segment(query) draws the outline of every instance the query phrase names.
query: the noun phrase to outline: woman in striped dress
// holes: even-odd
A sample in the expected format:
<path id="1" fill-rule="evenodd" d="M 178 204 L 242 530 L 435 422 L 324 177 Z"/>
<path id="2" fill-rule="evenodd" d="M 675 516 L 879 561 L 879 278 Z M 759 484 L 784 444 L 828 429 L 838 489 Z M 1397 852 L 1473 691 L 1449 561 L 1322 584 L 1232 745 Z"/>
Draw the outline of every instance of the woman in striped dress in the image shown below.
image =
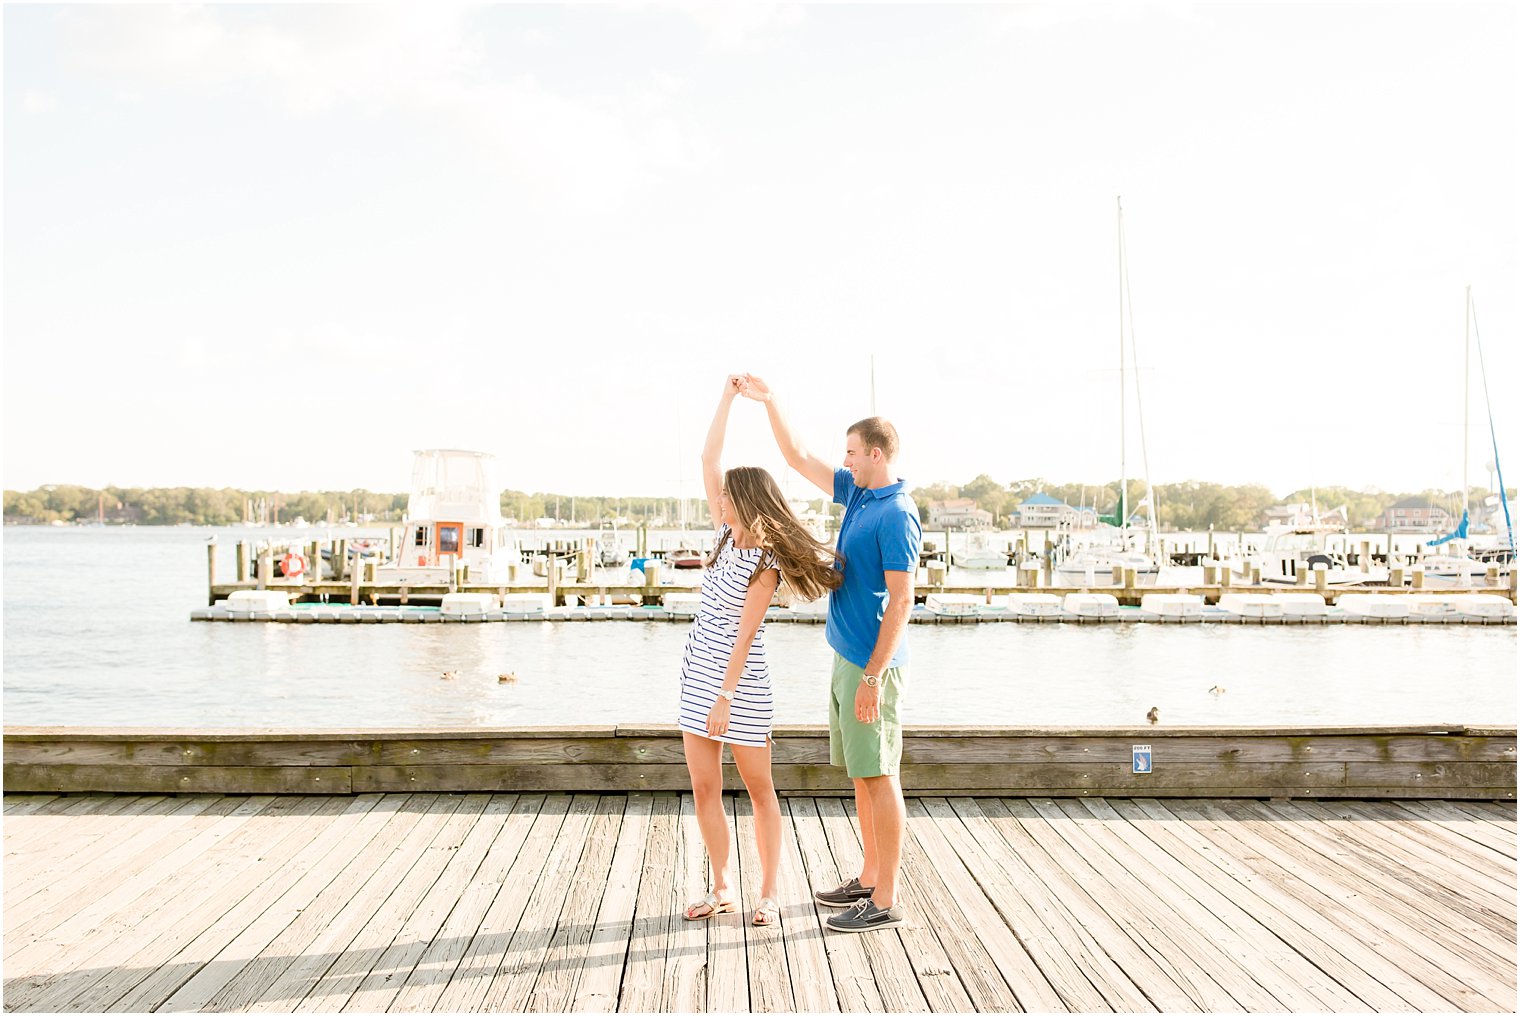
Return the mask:
<path id="1" fill-rule="evenodd" d="M 796 518 L 769 472 L 752 466 L 721 471 L 720 460 L 730 407 L 742 384 L 742 375 L 728 377 L 702 455 L 704 483 L 717 541 L 702 580 L 699 608 L 683 651 L 679 723 L 694 794 L 696 816 L 714 873 L 709 893 L 684 911 L 687 920 L 700 920 L 736 911 L 728 868 L 729 832 L 722 800 L 722 751 L 726 743 L 752 800 L 762 878 L 752 924 L 771 925 L 779 918 L 776 880 L 780 854 L 780 811 L 770 773 L 773 700 L 763 640 L 763 618 L 783 577 L 799 598 L 814 599 L 840 584 L 833 552 L 813 538 Z"/>

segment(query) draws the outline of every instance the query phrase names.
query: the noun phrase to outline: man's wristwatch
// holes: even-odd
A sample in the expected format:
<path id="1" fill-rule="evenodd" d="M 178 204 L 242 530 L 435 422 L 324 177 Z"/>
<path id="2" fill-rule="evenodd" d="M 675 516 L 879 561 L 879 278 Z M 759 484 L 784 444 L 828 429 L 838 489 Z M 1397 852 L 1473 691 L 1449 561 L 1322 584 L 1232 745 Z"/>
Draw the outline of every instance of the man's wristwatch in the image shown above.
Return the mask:
<path id="1" fill-rule="evenodd" d="M 869 687 L 876 688 L 880 686 L 881 682 L 880 675 L 863 674 L 862 682 Z"/>
<path id="2" fill-rule="evenodd" d="M 718 695 L 732 703 L 736 692 L 719 688 Z"/>

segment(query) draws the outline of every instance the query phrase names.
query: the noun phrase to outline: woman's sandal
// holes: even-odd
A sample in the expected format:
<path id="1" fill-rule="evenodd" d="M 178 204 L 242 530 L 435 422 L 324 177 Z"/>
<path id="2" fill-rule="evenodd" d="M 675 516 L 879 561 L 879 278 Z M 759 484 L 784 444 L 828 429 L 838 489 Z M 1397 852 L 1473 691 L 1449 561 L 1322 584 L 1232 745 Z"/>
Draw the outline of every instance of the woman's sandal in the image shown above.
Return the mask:
<path id="1" fill-rule="evenodd" d="M 773 897 L 763 897 L 755 907 L 752 924 L 756 926 L 769 926 L 777 923 L 780 915 L 779 904 Z"/>
<path id="2" fill-rule="evenodd" d="M 734 901 L 720 899 L 715 893 L 709 892 L 700 900 L 689 904 L 682 915 L 686 921 L 697 921 L 709 919 L 719 914 L 726 914 L 735 912 L 736 908 Z"/>

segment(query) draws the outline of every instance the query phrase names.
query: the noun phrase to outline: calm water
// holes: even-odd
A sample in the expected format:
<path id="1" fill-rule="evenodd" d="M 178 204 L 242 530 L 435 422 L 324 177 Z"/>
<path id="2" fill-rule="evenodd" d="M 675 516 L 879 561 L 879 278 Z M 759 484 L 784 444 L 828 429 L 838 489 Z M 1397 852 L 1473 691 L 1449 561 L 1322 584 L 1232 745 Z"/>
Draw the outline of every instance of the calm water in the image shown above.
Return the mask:
<path id="1" fill-rule="evenodd" d="M 4 721 L 9 725 L 374 727 L 673 722 L 684 623 L 506 623 L 471 625 L 302 625 L 195 623 L 189 611 L 205 604 L 207 537 L 219 535 L 220 575 L 231 576 L 233 546 L 248 530 L 13 527 L 4 530 Z M 1453 626 L 1260 628 L 1217 625 L 1008 625 L 911 626 L 913 661 L 908 720 L 916 723 L 1134 724 L 1156 705 L 1165 724 L 1515 724 L 1517 629 Z M 829 656 L 819 625 L 773 625 L 767 633 L 780 722 L 824 722 Z M 513 685 L 496 681 L 507 670 L 519 676 Z"/>

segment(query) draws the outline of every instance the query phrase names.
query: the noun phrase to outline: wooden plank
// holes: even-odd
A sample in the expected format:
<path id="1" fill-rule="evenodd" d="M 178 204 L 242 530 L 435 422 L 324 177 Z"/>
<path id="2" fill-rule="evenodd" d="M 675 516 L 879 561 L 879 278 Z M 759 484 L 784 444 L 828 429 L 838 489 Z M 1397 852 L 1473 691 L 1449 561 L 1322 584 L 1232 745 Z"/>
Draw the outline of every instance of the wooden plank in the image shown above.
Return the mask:
<path id="1" fill-rule="evenodd" d="M 14 846 L 8 841 L 5 857 L 6 874 L 5 901 L 7 926 L 13 929 L 21 918 L 20 904 L 45 888 L 94 863 L 100 855 L 120 847 L 124 831 L 133 828 L 133 820 L 146 815 L 167 815 L 185 806 L 182 800 L 159 797 L 124 797 L 122 807 L 106 814 L 82 814 L 59 825 L 50 825 L 37 836 Z M 60 858 L 68 858 L 69 864 L 58 864 Z"/>
<path id="2" fill-rule="evenodd" d="M 1419 800 L 1400 803 L 1400 807 L 1407 815 L 1419 821 L 1432 823 L 1453 837 L 1461 838 L 1455 842 L 1468 841 L 1479 844 L 1511 860 L 1516 858 L 1516 834 L 1514 818 L 1498 822 L 1483 815 L 1479 809 L 1496 807 L 1490 804 L 1474 805 L 1470 802 L 1460 802 Z"/>
<path id="3" fill-rule="evenodd" d="M 347 794 L 369 790 L 352 786 L 349 768 L 304 766 L 280 767 L 156 766 L 110 765 L 24 765 L 7 761 L 4 767 L 4 786 L 7 791 L 103 792 L 151 794 L 183 793 L 206 794 L 248 794 L 261 793 L 306 794 Z"/>
<path id="4" fill-rule="evenodd" d="M 171 994 L 193 976 L 211 976 L 212 972 L 225 969 L 208 963 L 263 913 L 270 899 L 270 884 L 279 888 L 290 870 L 296 878 L 303 867 L 304 846 L 319 840 L 332 825 L 325 820 L 333 809 L 352 808 L 358 803 L 335 799 L 316 804 L 293 799 L 295 811 L 272 814 L 274 806 L 251 821 L 242 835 L 256 843 L 260 833 L 265 841 L 252 870 L 266 877 L 249 876 L 247 883 L 235 878 L 192 912 L 173 910 L 163 916 L 174 920 L 154 921 L 155 934 L 144 934 L 141 945 L 128 960 L 114 969 L 119 976 L 78 995 L 65 1008 L 75 1011 L 147 1011 L 161 1006 Z M 294 821 L 280 817 L 286 814 L 297 816 Z"/>
<path id="5" fill-rule="evenodd" d="M 1111 802 L 1116 810 L 1178 858 L 1216 890 L 1225 895 L 1374 1011 L 1412 1011 L 1440 1007 L 1440 998 L 1343 932 L 1319 912 L 1262 878 L 1236 851 L 1239 845 L 1210 837 L 1207 822 L 1194 823 L 1172 812 L 1155 800 Z"/>
<path id="6" fill-rule="evenodd" d="M 1164 1008 L 1195 1008 L 1205 1011 L 1237 1011 L 1245 1007 L 1202 965 L 1198 953 L 1204 944 L 1189 928 L 1159 928 L 1134 897 L 1143 888 L 1132 883 L 1116 885 L 1104 877 L 1101 858 L 1084 856 L 1065 839 L 1068 827 L 1041 807 L 1053 812 L 1056 806 L 1047 799 L 986 802 L 984 812 L 998 809 L 1012 821 L 1000 828 L 1006 838 L 1018 827 L 1018 834 L 1037 846 L 1058 868 L 1065 892 L 1073 894 L 1067 904 L 1084 919 L 1097 936 L 1095 916 L 1118 932 L 1102 939 L 1148 995 Z M 1185 941 L 1174 940 L 1169 932 L 1188 936 Z"/>
<path id="7" fill-rule="evenodd" d="M 1474 883 L 1471 870 L 1464 867 L 1448 853 L 1419 840 L 1396 835 L 1385 823 L 1372 824 L 1332 804 L 1317 802 L 1274 803 L 1272 811 L 1322 822 L 1327 834 L 1356 854 L 1383 879 L 1391 879 L 1404 883 L 1435 908 L 1451 910 L 1513 942 L 1516 933 L 1515 896 L 1512 885 L 1507 893 L 1496 893 Z"/>
<path id="8" fill-rule="evenodd" d="M 1131 905 L 1149 932 L 1182 946 L 1204 972 L 1246 1011 L 1321 1009 L 1321 1003 L 1288 977 L 1272 977 L 1269 984 L 1259 980 L 1263 968 L 1257 948 L 1248 938 L 1193 899 L 1162 872 L 1131 853 L 1120 839 L 1104 828 L 1107 823 L 1082 806 L 1084 802 L 1037 800 L 1030 802 L 1035 811 Z"/>
<path id="9" fill-rule="evenodd" d="M 132 873 L 127 866 L 135 858 L 153 852 L 162 843 L 178 835 L 200 814 L 220 805 L 222 798 L 196 797 L 154 803 L 144 814 L 153 820 L 129 825 L 100 844 L 100 850 L 82 851 L 74 856 L 79 863 L 66 862 L 67 874 L 6 909 L 6 959 L 10 960 L 21 950 L 103 892 L 108 891 Z"/>
<path id="10" fill-rule="evenodd" d="M 412 858 L 412 863 L 379 905 L 371 910 L 363 925 L 331 964 L 315 981 L 294 1009 L 307 1012 L 340 1010 L 351 1000 L 355 989 L 367 983 L 367 976 L 376 970 L 452 858 L 456 857 L 490 800 L 489 794 L 466 795 L 429 843 Z M 409 975 L 411 966 L 398 969 L 397 983 Z M 426 914 L 419 922 L 425 925 L 431 916 Z M 478 865 L 478 855 L 471 860 Z"/>
<path id="11" fill-rule="evenodd" d="M 130 795 L 88 795 L 84 796 L 57 797 L 36 814 L 6 820 L 4 846 L 8 865 L 12 858 L 18 865 L 38 857 L 51 858 L 59 849 L 78 850 L 110 831 L 121 827 L 132 816 L 142 814 L 151 808 L 163 806 L 161 798 Z M 42 866 L 50 869 L 55 866 L 45 861 Z"/>
<path id="12" fill-rule="evenodd" d="M 1142 813 L 1123 814 L 1109 801 L 1091 800 L 1079 802 L 1089 815 L 1104 821 L 1089 829 L 1096 839 L 1103 840 L 1110 855 L 1140 869 L 1152 884 L 1170 883 L 1175 893 L 1185 895 L 1190 917 L 1200 929 L 1208 930 L 1222 924 L 1229 939 L 1236 940 L 1247 950 L 1242 961 L 1290 1011 L 1365 1012 L 1373 1009 L 1325 973 L 1323 969 L 1273 930 L 1271 918 L 1264 920 L 1236 901 L 1244 896 L 1221 891 L 1178 850 L 1146 835 L 1155 823 Z M 1064 810 L 1077 802 L 1060 802 Z"/>
<path id="13" fill-rule="evenodd" d="M 1001 834 L 976 799 L 960 798 L 947 801 L 932 799 L 924 803 L 929 814 L 941 820 L 936 827 L 948 839 L 1064 1003 L 1071 1011 L 1154 1011 L 1155 1006 L 1067 906 L 1063 897 Z M 958 816 L 960 825 L 950 820 Z"/>
<path id="14" fill-rule="evenodd" d="M 204 1008 L 206 999 L 235 992 L 247 1000 L 244 1011 L 293 1011 L 359 934 L 416 861 L 418 855 L 439 835 L 462 801 L 451 795 L 435 795 L 409 801 L 385 828 L 386 833 L 367 844 L 294 920 L 275 930 L 258 924 L 222 951 L 228 960 L 218 972 L 200 971 L 170 1002 L 185 1008 Z"/>
<path id="15" fill-rule="evenodd" d="M 520 797 L 497 795 L 476 827 L 494 828 L 495 832 L 478 867 L 468 883 L 458 892 L 458 899 L 435 936 L 427 945 L 389 1007 L 389 1011 L 431 1011 L 449 983 L 491 904 L 503 885 L 544 804 L 542 796 Z"/>
<path id="16" fill-rule="evenodd" d="M 533 1012 L 567 1012 L 588 953 L 603 895 L 591 889 L 607 883 L 627 800 L 624 795 L 603 795 L 596 803 L 596 810 L 585 836 L 585 845 L 578 861 L 545 954 L 542 967 L 528 997 L 526 1009 Z"/>
<path id="17" fill-rule="evenodd" d="M 767 927 L 757 927 L 751 924 L 755 908 L 763 894 L 763 871 L 760 863 L 757 826 L 753 800 L 748 793 L 733 797 L 735 820 L 740 896 L 739 920 L 737 924 L 743 938 L 742 952 L 746 961 L 748 1011 L 763 1013 L 797 1012 L 792 980 L 788 972 L 782 917 L 778 916 L 777 924 Z M 776 897 L 779 902 L 783 892 L 780 880 L 780 855 L 778 851 Z"/>
<path id="18" fill-rule="evenodd" d="M 615 1010 L 632 928 L 640 874 L 649 830 L 653 801 L 648 794 L 634 794 L 629 796 L 593 931 L 567 1012 L 586 1013 L 610 1012 Z"/>
<path id="19" fill-rule="evenodd" d="M 662 995 L 666 980 L 667 944 L 673 916 L 671 912 L 675 888 L 680 799 L 672 794 L 658 794 L 653 796 L 651 816 L 636 900 L 630 941 L 617 1009 L 636 1012 L 675 1011 L 662 1007 Z"/>
<path id="20" fill-rule="evenodd" d="M 829 939 L 842 938 L 859 940 L 886 1009 L 895 1012 L 930 1012 L 929 1004 L 908 956 L 900 932 L 869 933 L 854 935 L 826 931 Z M 853 807 L 847 810 L 843 801 L 833 799 L 817 802 L 825 833 L 839 870 L 859 872 L 863 858 Z M 910 915 L 910 920 L 922 920 L 924 915 Z"/>
<path id="21" fill-rule="evenodd" d="M 833 981 L 833 990 L 842 1012 L 849 1013 L 886 1010 L 869 963 L 865 956 L 865 948 L 856 935 L 844 935 L 824 930 L 824 920 L 834 912 L 812 901 L 812 890 L 832 887 L 859 874 L 859 854 L 850 875 L 843 875 L 825 834 L 819 800 L 808 797 L 794 797 L 783 804 L 792 817 L 792 826 L 806 871 L 804 915 L 811 914 L 819 929 L 819 936 Z"/>
<path id="22" fill-rule="evenodd" d="M 493 842 L 497 839 L 517 801 L 514 795 L 487 796 L 479 813 L 470 813 L 472 802 L 467 800 L 455 817 L 469 819 L 463 839 L 454 847 L 436 841 L 409 874 L 426 887 L 420 900 L 408 914 L 391 941 L 343 1005 L 343 1011 L 370 1012 L 389 1012 L 402 986 L 417 972 L 417 966 L 438 935 L 464 890 L 477 875 Z M 427 876 L 418 876 L 419 870 L 436 866 L 439 859 L 443 865 L 429 885 Z"/>
<path id="23" fill-rule="evenodd" d="M 1348 939 L 1366 947 L 1366 951 L 1356 950 L 1358 962 L 1380 972 L 1378 977 L 1405 996 L 1418 993 L 1395 970 L 1431 993 L 1408 1001 L 1423 1008 L 1465 1008 L 1461 1000 L 1480 1005 L 1481 996 L 1422 956 L 1418 950 L 1386 928 L 1382 914 L 1339 889 L 1332 877 L 1327 877 L 1255 835 L 1248 822 L 1235 819 L 1206 802 L 1195 807 L 1193 802 L 1167 803 L 1168 810 L 1189 821 L 1217 843 L 1250 859 L 1252 871 L 1288 896 L 1324 913 L 1330 924 L 1338 929 L 1341 942 Z"/>
<path id="24" fill-rule="evenodd" d="M 3 814 L 7 824 L 13 819 L 33 814 L 39 809 L 56 799 L 56 794 L 7 794 L 3 796 Z"/>
<path id="25" fill-rule="evenodd" d="M 295 814 L 276 824 L 272 834 L 269 821 L 250 821 L 196 863 L 180 869 L 139 901 L 133 912 L 103 924 L 91 934 L 96 937 L 69 950 L 73 968 L 108 971 L 104 977 L 88 978 L 88 994 L 80 994 L 79 979 L 65 979 L 35 1000 L 35 1008 L 45 1011 L 102 1009 L 145 978 L 184 943 L 192 926 L 196 934 L 233 907 L 230 901 L 245 895 L 250 886 L 265 887 L 266 877 L 293 878 L 308 866 L 306 847 L 335 831 L 342 832 L 373 809 L 375 798 L 357 798 L 347 802 L 327 798 L 312 815 Z M 343 810 L 329 821 L 327 816 L 342 806 Z M 115 977 L 130 971 L 132 976 Z"/>
<path id="26" fill-rule="evenodd" d="M 540 879 L 565 820 L 570 804 L 570 797 L 556 795 L 544 799 L 528 834 L 485 912 L 447 984 L 433 1006 L 435 1011 L 454 1012 L 477 1011 L 482 1008 L 491 979 L 501 964 L 529 901 L 530 895 Z"/>
<path id="27" fill-rule="evenodd" d="M 687 922 L 683 916 L 686 903 L 703 899 L 711 883 L 711 870 L 699 827 L 696 821 L 694 796 L 688 792 L 680 795 L 675 828 L 674 866 L 669 903 L 668 935 L 661 993 L 661 1008 L 668 1012 L 708 1012 L 708 922 Z"/>
<path id="28" fill-rule="evenodd" d="M 1515 763 L 1491 762 L 1474 763 L 1460 762 L 1349 762 L 1345 764 L 1345 786 L 1379 788 L 1388 786 L 1423 788 L 1428 796 L 1460 796 L 1470 790 L 1488 794 L 1505 793 L 1509 799 L 1515 798 L 1516 776 Z"/>
<path id="29" fill-rule="evenodd" d="M 805 869 L 804 891 L 807 895 L 803 908 L 804 917 L 810 916 L 820 929 L 820 938 L 832 978 L 832 989 L 842 1012 L 882 1012 L 885 1008 L 858 936 L 823 931 L 823 922 L 833 911 L 819 906 L 811 900 L 811 890 L 830 888 L 859 873 L 859 853 L 855 855 L 854 869 L 844 875 L 829 846 L 817 800 L 812 798 L 794 798 L 785 801 L 784 806 L 791 816 L 799 850 Z"/>
<path id="30" fill-rule="evenodd" d="M 744 928 L 741 924 L 747 903 L 735 818 L 736 795 L 724 794 L 723 802 L 729 834 L 730 853 L 728 861 L 732 879 L 732 892 L 739 905 L 738 914 L 715 918 L 703 923 L 707 932 L 706 1007 L 717 1012 L 750 1012 L 750 1004 Z M 689 821 L 695 826 L 694 812 Z"/>
<path id="31" fill-rule="evenodd" d="M 930 813 L 923 798 L 908 801 L 908 830 L 928 861 L 914 875 L 924 880 L 929 894 L 940 899 L 934 912 L 940 920 L 947 920 L 947 934 L 969 953 L 959 960 L 952 955 L 978 1011 L 1068 1012 L 1068 1004 L 1039 967 L 992 898 L 993 888 L 979 883 L 968 862 L 958 854 L 952 843 L 969 835 L 959 817 L 943 799 L 927 799 L 937 808 L 939 817 Z M 983 967 L 990 960 L 1012 998 L 1004 998 Z M 1019 911 L 1030 919 L 1021 922 L 1024 935 L 1037 921 L 1026 907 Z M 1087 989 L 1086 979 L 1073 967 L 1076 979 Z M 990 877 L 995 869 L 978 867 Z M 1101 1005 L 1102 998 L 1093 994 L 1093 1000 Z M 948 951 L 951 943 L 942 935 Z"/>
<path id="32" fill-rule="evenodd" d="M 598 795 L 576 795 L 570 802 L 569 810 L 538 882 L 534 887 L 500 965 L 487 986 L 483 1004 L 490 1011 L 522 1011 L 526 1008 L 532 988 L 545 962 L 558 918 L 571 891 L 573 876 L 586 845 L 587 834 L 598 806 Z"/>
<path id="33" fill-rule="evenodd" d="M 922 846 L 912 826 L 925 824 L 923 815 L 910 812 L 905 829 L 900 887 L 906 911 L 919 917 L 900 931 L 930 1008 L 937 1012 L 1021 1011 L 1015 996 L 998 971 L 998 967 L 961 908 L 961 904 L 948 889 Z"/>
<path id="34" fill-rule="evenodd" d="M 27 969 L 46 962 L 50 954 L 68 955 L 105 922 L 124 913 L 130 914 L 134 902 L 162 881 L 197 861 L 252 817 L 279 804 L 274 798 L 218 798 L 177 828 L 173 841 L 150 850 L 109 855 L 101 859 L 102 868 L 84 869 L 85 885 L 48 914 L 47 931 L 36 935 L 25 948 L 19 949 L 5 959 L 12 969 Z M 18 936 L 29 933 L 18 929 Z"/>
<path id="35" fill-rule="evenodd" d="M 1436 975 L 1425 983 L 1446 995 L 1451 1002 L 1466 1007 L 1476 1003 L 1507 1004 L 1506 996 L 1513 997 L 1514 983 L 1504 984 L 1491 950 L 1460 936 L 1442 935 L 1432 918 L 1438 916 L 1427 907 L 1407 902 L 1403 887 L 1384 885 L 1375 872 L 1365 871 L 1359 852 L 1345 850 L 1332 857 L 1314 849 L 1314 832 L 1296 829 L 1291 833 L 1276 827 L 1269 814 L 1251 802 L 1221 802 L 1204 804 L 1205 812 L 1234 818 L 1237 828 L 1252 837 L 1255 847 L 1327 897 L 1376 930 L 1376 935 L 1418 945 L 1418 956 Z M 1477 925 L 1462 921 L 1472 936 L 1487 937 Z M 1450 915 L 1440 915 L 1442 920 L 1455 921 Z M 1512 954 L 1513 943 L 1504 948 Z M 1507 958 L 1503 965 L 1513 969 Z"/>
<path id="36" fill-rule="evenodd" d="M 795 1009 L 800 1012 L 840 1012 L 840 1005 L 831 974 L 817 907 L 810 898 L 811 888 L 799 840 L 799 832 L 788 801 L 780 801 L 781 832 L 780 870 L 778 875 L 781 915 L 780 931 Z"/>

